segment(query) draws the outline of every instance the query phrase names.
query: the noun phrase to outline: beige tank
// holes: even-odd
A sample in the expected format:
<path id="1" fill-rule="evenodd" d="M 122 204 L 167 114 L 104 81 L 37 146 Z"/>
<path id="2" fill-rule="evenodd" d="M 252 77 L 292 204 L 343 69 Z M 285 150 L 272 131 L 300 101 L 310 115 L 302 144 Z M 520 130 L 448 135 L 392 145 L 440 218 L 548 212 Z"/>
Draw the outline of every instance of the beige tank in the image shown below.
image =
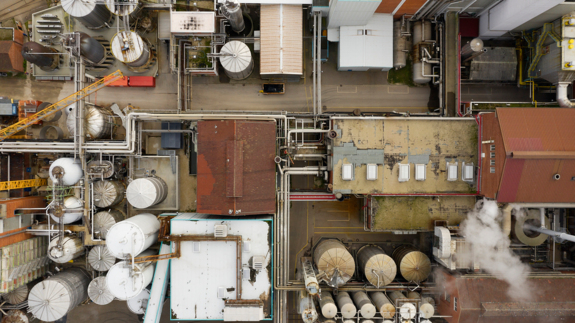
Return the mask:
<path id="1" fill-rule="evenodd" d="M 351 299 L 349 294 L 346 292 L 340 292 L 336 297 L 337 303 L 340 310 L 341 314 L 344 319 L 348 318 L 352 318 L 356 316 L 357 310 Z"/>
<path id="2" fill-rule="evenodd" d="M 382 249 L 376 246 L 365 246 L 358 251 L 357 256 L 359 267 L 370 284 L 379 288 L 390 284 L 395 278 L 397 271 L 397 267 L 393 259 L 384 253 Z"/>
<path id="3" fill-rule="evenodd" d="M 397 310 L 402 319 L 409 320 L 415 318 L 417 311 L 416 306 L 412 303 L 407 302 L 400 305 L 397 301 L 399 299 L 404 299 L 409 298 L 402 293 L 398 291 L 393 291 L 388 294 L 388 295 L 390 299 L 394 305 L 398 305 L 398 309 Z"/>
<path id="4" fill-rule="evenodd" d="M 429 318 L 434 315 L 435 309 L 434 307 L 435 303 L 434 299 L 430 297 L 422 297 L 419 293 L 412 291 L 408 293 L 407 298 L 412 299 L 419 300 L 420 302 L 419 309 L 420 313 L 423 318 Z"/>
<path id="5" fill-rule="evenodd" d="M 410 282 L 414 282 L 418 283 L 426 280 L 431 272 L 431 263 L 428 256 L 411 246 L 405 245 L 397 248 L 393 253 L 392 257 L 395 261 L 403 278 Z"/>
<path id="6" fill-rule="evenodd" d="M 386 295 L 381 292 L 370 292 L 369 294 L 375 305 L 378 310 L 384 319 L 390 319 L 394 317 L 396 311 L 395 307 L 387 297 Z"/>
<path id="7" fill-rule="evenodd" d="M 359 292 L 354 292 L 353 295 L 353 299 L 357 307 L 359 308 L 359 312 L 361 316 L 368 319 L 374 317 L 376 313 L 376 309 L 375 307 L 370 300 L 365 292 L 361 291 Z"/>
<path id="8" fill-rule="evenodd" d="M 353 258 L 344 245 L 339 240 L 331 239 L 320 241 L 314 252 L 314 260 L 318 270 L 317 279 L 325 282 L 332 287 L 338 287 L 343 285 L 349 281 L 355 272 L 355 263 Z"/>
<path id="9" fill-rule="evenodd" d="M 320 306 L 321 308 L 322 315 L 326 318 L 330 319 L 335 317 L 337 314 L 337 307 L 332 296 L 329 292 L 321 292 Z"/>

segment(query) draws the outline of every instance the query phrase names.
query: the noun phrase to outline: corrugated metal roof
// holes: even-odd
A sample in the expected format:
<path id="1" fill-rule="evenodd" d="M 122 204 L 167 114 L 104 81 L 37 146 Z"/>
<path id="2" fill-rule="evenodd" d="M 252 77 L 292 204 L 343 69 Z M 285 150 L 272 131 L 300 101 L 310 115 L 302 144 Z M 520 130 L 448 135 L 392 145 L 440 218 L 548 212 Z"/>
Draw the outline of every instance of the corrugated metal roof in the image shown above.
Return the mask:
<path id="1" fill-rule="evenodd" d="M 495 113 L 490 113 L 481 115 L 481 150 L 482 154 L 481 161 L 481 192 L 484 196 L 495 199 L 496 195 L 497 194 L 505 163 L 505 152 L 500 127 Z M 495 151 L 491 150 L 491 145 L 495 145 Z M 491 168 L 495 168 L 495 172 L 491 172 Z M 493 152 L 495 153 L 493 158 L 491 157 Z M 493 160 L 495 165 L 491 165 Z"/>
<path id="2" fill-rule="evenodd" d="M 261 29 L 260 40 L 261 44 L 260 55 L 260 74 L 292 74 L 301 75 L 303 72 L 303 58 L 302 53 L 303 49 L 302 30 L 302 5 L 281 5 L 261 5 Z"/>
<path id="3" fill-rule="evenodd" d="M 233 215 L 270 214 L 275 212 L 275 164 L 273 160 L 276 153 L 276 124 L 272 121 L 261 121 L 225 120 L 220 121 L 202 121 L 198 123 L 198 129 L 197 148 L 198 152 L 197 191 L 197 212 L 222 215 Z"/>

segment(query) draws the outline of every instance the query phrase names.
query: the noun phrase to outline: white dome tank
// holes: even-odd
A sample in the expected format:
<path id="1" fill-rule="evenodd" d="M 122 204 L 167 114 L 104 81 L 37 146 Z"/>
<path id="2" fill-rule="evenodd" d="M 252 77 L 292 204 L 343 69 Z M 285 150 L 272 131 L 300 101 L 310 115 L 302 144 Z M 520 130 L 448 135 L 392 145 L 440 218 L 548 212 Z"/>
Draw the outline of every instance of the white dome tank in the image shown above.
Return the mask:
<path id="1" fill-rule="evenodd" d="M 92 248 L 89 253 L 87 258 L 88 262 L 92 268 L 98 271 L 106 271 L 110 269 L 116 262 L 116 257 L 109 252 L 108 248 L 104 245 L 99 245 Z"/>
<path id="2" fill-rule="evenodd" d="M 399 313 L 398 313 L 401 317 L 402 319 L 409 320 L 415 318 L 415 316 L 417 312 L 417 310 L 414 304 L 405 302 L 398 309 Z M 388 295 L 390 299 L 393 304 L 397 304 L 397 300 L 400 299 L 405 299 L 409 298 L 405 296 L 402 292 L 397 291 L 393 291 L 388 294 Z"/>
<path id="3" fill-rule="evenodd" d="M 377 309 L 380 313 L 384 319 L 390 319 L 394 317 L 396 311 L 395 307 L 387 297 L 381 292 L 370 292 L 369 294 L 375 305 Z"/>
<path id="4" fill-rule="evenodd" d="M 83 202 L 78 198 L 74 196 L 71 196 L 64 198 L 64 206 L 65 210 L 62 217 L 58 217 L 51 213 L 51 218 L 58 223 L 62 220 L 64 224 L 69 224 L 75 222 L 79 220 L 83 217 Z"/>
<path id="5" fill-rule="evenodd" d="M 65 108 L 64 107 L 64 111 L 66 115 L 66 116 L 76 108 L 77 104 L 77 102 L 75 102 L 71 104 Z"/>
<path id="6" fill-rule="evenodd" d="M 143 252 L 157 241 L 160 224 L 159 220 L 153 215 L 148 213 L 140 214 L 117 223 L 109 229 L 106 239 L 106 245 L 111 253 L 116 257 L 122 259 L 127 259 L 133 251 L 135 252 L 134 257 L 137 256 Z"/>
<path id="7" fill-rule="evenodd" d="M 94 182 L 93 186 L 94 200 L 93 202 L 96 207 L 103 208 L 107 208 L 116 205 L 122 201 L 124 197 L 125 189 L 124 185 L 119 181 L 102 180 Z"/>
<path id="8" fill-rule="evenodd" d="M 226 74 L 230 79 L 241 80 L 248 78 L 254 70 L 254 63 L 250 49 L 245 43 L 238 41 L 230 41 L 223 46 L 220 51 L 221 54 L 226 54 L 229 56 L 221 56 L 220 61 Z"/>
<path id="9" fill-rule="evenodd" d="M 87 293 L 89 297 L 95 304 L 100 305 L 105 305 L 109 304 L 114 300 L 114 296 L 110 292 L 106 284 L 106 280 L 105 276 L 100 276 L 91 281 L 88 287 Z"/>
<path id="10" fill-rule="evenodd" d="M 367 318 L 372 318 L 374 317 L 376 313 L 376 309 L 374 305 L 373 305 L 365 292 L 354 292 L 353 295 L 353 299 L 356 305 L 359 309 L 359 312 L 362 317 Z"/>
<path id="11" fill-rule="evenodd" d="M 168 189 L 165 181 L 157 177 L 146 177 L 133 180 L 128 186 L 126 196 L 128 201 L 133 207 L 143 209 L 156 205 L 164 201 L 167 196 Z"/>
<path id="12" fill-rule="evenodd" d="M 93 225 L 94 231 L 94 235 L 95 235 L 102 239 L 106 239 L 107 234 L 110 228 L 115 224 L 121 221 L 125 218 L 124 214 L 118 210 L 110 209 L 111 210 L 103 211 L 99 212 L 94 215 L 94 221 Z"/>
<path id="13" fill-rule="evenodd" d="M 108 9 L 102 4 L 97 4 L 93 1 L 77 0 L 61 0 L 62 8 L 71 16 L 77 19 L 90 29 L 97 29 L 105 26 L 111 19 L 112 15 Z"/>
<path id="14" fill-rule="evenodd" d="M 59 158 L 52 163 L 49 169 L 49 173 L 51 180 L 55 183 L 59 182 L 61 185 L 68 186 L 73 186 L 81 179 L 83 175 L 83 171 L 79 161 L 77 162 L 72 158 Z"/>
<path id="15" fill-rule="evenodd" d="M 83 123 L 85 128 L 85 134 L 88 139 L 110 139 L 113 130 L 114 118 L 111 112 L 107 109 L 101 107 L 90 105 L 85 105 L 85 122 Z M 67 117 L 66 123 L 69 134 L 69 137 L 73 138 L 76 125 L 76 118 L 75 107 Z"/>
<path id="16" fill-rule="evenodd" d="M 111 41 L 111 50 L 114 57 L 123 63 L 131 67 L 140 67 L 148 63 L 150 56 L 150 51 L 146 42 L 139 35 L 132 31 L 121 31 L 114 36 Z"/>
<path id="17" fill-rule="evenodd" d="M 150 297 L 150 292 L 148 289 L 144 289 L 142 292 L 135 297 L 127 300 L 127 305 L 130 311 L 135 314 L 145 314 L 145 313 L 147 306 L 148 301 Z"/>
<path id="18" fill-rule="evenodd" d="M 154 271 L 154 265 L 151 263 L 139 264 L 141 271 L 132 275 L 131 265 L 130 265 L 125 261 L 121 261 L 114 265 L 109 271 L 106 277 L 108 288 L 113 296 L 121 300 L 127 300 L 137 296 L 152 282 Z"/>
<path id="19" fill-rule="evenodd" d="M 340 292 L 336 297 L 337 303 L 343 318 L 352 318 L 356 315 L 357 311 L 357 310 L 350 297 L 348 293 L 346 292 Z"/>
<path id="20" fill-rule="evenodd" d="M 52 239 L 49 245 L 48 252 L 48 257 L 53 261 L 57 263 L 65 263 L 71 260 L 75 259 L 84 254 L 84 249 L 82 241 L 80 238 L 73 236 L 66 236 L 62 240 L 62 245 L 58 247 L 59 237 L 56 237 Z"/>
<path id="21" fill-rule="evenodd" d="M 322 315 L 326 318 L 330 319 L 335 317 L 337 313 L 337 307 L 332 296 L 329 292 L 321 292 L 320 306 L 321 308 Z"/>

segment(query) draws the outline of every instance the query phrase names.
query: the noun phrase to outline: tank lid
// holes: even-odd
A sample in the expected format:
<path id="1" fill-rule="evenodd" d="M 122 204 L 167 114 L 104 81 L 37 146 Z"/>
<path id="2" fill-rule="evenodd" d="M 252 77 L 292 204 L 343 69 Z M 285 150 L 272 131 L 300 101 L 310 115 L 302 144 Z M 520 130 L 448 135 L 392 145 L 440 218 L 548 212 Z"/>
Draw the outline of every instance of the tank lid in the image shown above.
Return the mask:
<path id="1" fill-rule="evenodd" d="M 114 36 L 111 42 L 111 50 L 113 55 L 119 60 L 124 63 L 128 63 L 133 62 L 140 58 L 144 50 L 144 44 L 143 39 L 139 35 L 134 32 L 130 31 L 122 31 Z"/>
<path id="2" fill-rule="evenodd" d="M 240 72 L 245 70 L 249 67 L 252 60 L 252 55 L 250 50 L 246 44 L 242 42 L 238 41 L 230 41 L 223 46 L 220 51 L 220 54 L 225 54 L 230 56 L 221 56 L 220 61 L 222 65 L 227 71 L 232 72 Z"/>
<path id="3" fill-rule="evenodd" d="M 106 238 L 106 245 L 111 254 L 118 258 L 123 259 L 135 251 L 138 254 L 143 250 L 139 250 L 144 246 L 146 237 L 140 228 L 140 227 L 128 220 L 124 220 L 113 225 L 108 231 Z"/>
<path id="4" fill-rule="evenodd" d="M 96 6 L 95 1 L 73 0 L 61 0 L 61 4 L 63 9 L 69 14 L 74 17 L 83 17 L 89 14 L 93 11 Z"/>
<path id="5" fill-rule="evenodd" d="M 43 321 L 52 322 L 57 320 L 65 316 L 69 309 L 71 304 L 71 296 L 67 288 L 59 282 L 55 280 L 47 279 L 35 285 L 30 292 L 28 300 L 29 310 L 33 315 Z"/>
<path id="6" fill-rule="evenodd" d="M 106 271 L 110 269 L 114 265 L 116 261 L 116 256 L 112 255 L 106 246 L 101 245 L 93 247 L 88 256 L 88 262 L 95 270 L 100 271 Z"/>
<path id="7" fill-rule="evenodd" d="M 150 297 L 150 293 L 147 289 L 143 289 L 142 292 L 135 297 L 127 300 L 127 305 L 130 311 L 134 313 L 135 314 L 144 314 L 146 310 L 147 306 L 147 303 Z"/>
<path id="8" fill-rule="evenodd" d="M 106 281 L 108 288 L 112 295 L 121 300 L 126 300 L 137 296 L 144 288 L 144 280 L 143 273 L 132 275 L 131 266 L 125 260 L 113 265 L 106 276 Z"/>
<path id="9" fill-rule="evenodd" d="M 129 184 L 126 192 L 127 200 L 133 207 L 142 209 L 147 208 L 153 205 L 159 193 L 156 186 L 151 181 L 146 178 L 140 178 L 133 181 Z"/>
<path id="10" fill-rule="evenodd" d="M 114 300 L 114 296 L 110 292 L 106 284 L 106 276 L 102 276 L 96 278 L 90 282 L 87 292 L 90 299 L 95 303 L 99 305 L 106 305 L 110 303 Z"/>
<path id="11" fill-rule="evenodd" d="M 106 180 L 101 180 L 103 181 L 98 181 L 93 184 L 94 198 L 94 204 L 98 207 L 106 207 L 111 206 L 120 192 L 116 188 L 113 182 Z"/>

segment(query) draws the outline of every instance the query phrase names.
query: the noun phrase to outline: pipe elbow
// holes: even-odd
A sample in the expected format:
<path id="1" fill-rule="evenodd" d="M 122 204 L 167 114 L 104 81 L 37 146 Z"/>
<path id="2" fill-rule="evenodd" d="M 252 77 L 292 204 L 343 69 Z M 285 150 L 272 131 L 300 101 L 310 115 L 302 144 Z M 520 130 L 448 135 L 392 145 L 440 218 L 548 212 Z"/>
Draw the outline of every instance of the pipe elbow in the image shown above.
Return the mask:
<path id="1" fill-rule="evenodd" d="M 568 82 L 559 82 L 557 85 L 556 99 L 560 107 L 565 108 L 573 108 L 575 107 L 575 103 L 570 101 L 567 95 L 567 87 L 568 87 L 570 83 Z"/>

